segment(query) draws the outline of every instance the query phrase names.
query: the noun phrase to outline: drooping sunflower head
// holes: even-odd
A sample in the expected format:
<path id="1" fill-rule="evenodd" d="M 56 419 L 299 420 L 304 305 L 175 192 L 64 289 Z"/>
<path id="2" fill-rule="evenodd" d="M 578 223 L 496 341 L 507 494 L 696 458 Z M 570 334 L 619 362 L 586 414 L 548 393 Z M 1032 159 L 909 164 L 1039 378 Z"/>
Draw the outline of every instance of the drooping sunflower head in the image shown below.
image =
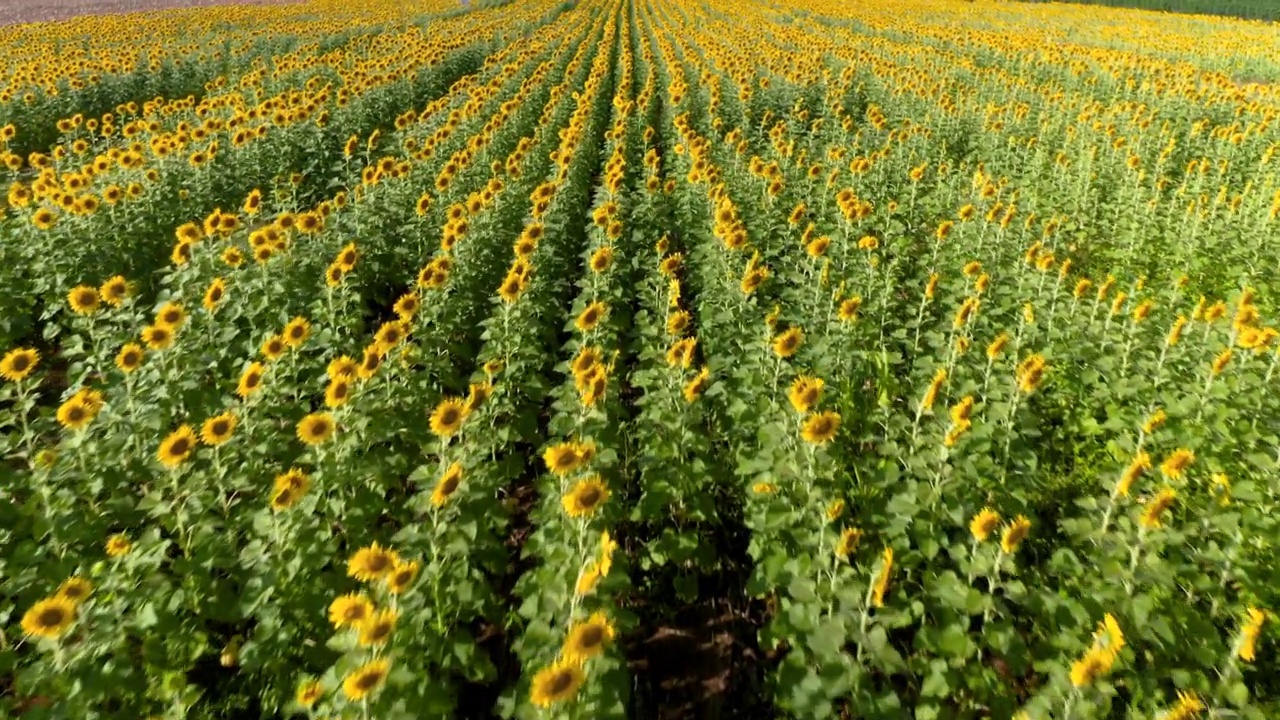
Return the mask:
<path id="1" fill-rule="evenodd" d="M 382 547 L 375 541 L 369 546 L 360 549 L 348 559 L 347 575 L 360 581 L 369 582 L 380 579 L 391 572 L 400 559 L 394 551 Z"/>
<path id="2" fill-rule="evenodd" d="M 585 675 L 579 663 L 564 658 L 537 672 L 532 682 L 530 701 L 539 707 L 546 708 L 573 698 L 585 680 Z"/>
<path id="3" fill-rule="evenodd" d="M 336 424 L 332 416 L 328 413 L 311 413 L 298 422 L 296 429 L 296 433 L 299 440 L 308 445 L 318 445 L 330 439 L 336 431 Z"/>
<path id="4" fill-rule="evenodd" d="M 594 476 L 576 483 L 562 499 L 562 503 L 566 514 L 573 518 L 588 517 L 594 514 L 605 502 L 609 496 L 608 488 L 599 476 Z"/>
<path id="5" fill-rule="evenodd" d="M 446 469 L 437 482 L 432 494 L 431 501 L 434 506 L 441 507 L 445 505 L 460 486 L 463 476 L 463 469 L 460 463 L 454 462 Z"/>
<path id="6" fill-rule="evenodd" d="M 433 411 L 430 418 L 430 428 L 433 434 L 444 439 L 450 438 L 458 433 L 467 415 L 466 405 L 461 399 L 449 397 L 442 400 Z"/>
<path id="7" fill-rule="evenodd" d="M 33 638 L 56 639 L 66 632 L 74 622 L 76 605 L 73 600 L 59 596 L 53 596 L 39 601 L 29 608 L 22 618 L 21 625 L 25 633 Z"/>
<path id="8" fill-rule="evenodd" d="M 18 382 L 25 379 L 34 371 L 38 364 L 40 356 L 36 349 L 26 348 L 16 348 L 6 353 L 0 361 L 0 376 L 11 382 Z"/>
<path id="9" fill-rule="evenodd" d="M 196 437 L 193 428 L 189 425 L 184 424 L 169 434 L 161 443 L 157 452 L 158 461 L 167 468 L 172 469 L 179 467 L 189 458 L 196 448 Z"/>

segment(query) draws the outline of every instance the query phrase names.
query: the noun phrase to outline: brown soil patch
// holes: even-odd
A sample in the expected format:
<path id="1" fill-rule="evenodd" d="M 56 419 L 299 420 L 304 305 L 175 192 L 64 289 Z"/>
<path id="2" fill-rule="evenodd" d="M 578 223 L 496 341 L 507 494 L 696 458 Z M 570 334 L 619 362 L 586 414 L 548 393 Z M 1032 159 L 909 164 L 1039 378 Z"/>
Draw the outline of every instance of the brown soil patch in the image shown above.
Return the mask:
<path id="1" fill-rule="evenodd" d="M 232 4 L 251 5 L 276 4 L 285 0 L 4 0 L 0 5 L 0 26 L 22 23 L 61 20 L 83 15 L 110 14 L 160 10 L 174 8 L 185 8 Z"/>

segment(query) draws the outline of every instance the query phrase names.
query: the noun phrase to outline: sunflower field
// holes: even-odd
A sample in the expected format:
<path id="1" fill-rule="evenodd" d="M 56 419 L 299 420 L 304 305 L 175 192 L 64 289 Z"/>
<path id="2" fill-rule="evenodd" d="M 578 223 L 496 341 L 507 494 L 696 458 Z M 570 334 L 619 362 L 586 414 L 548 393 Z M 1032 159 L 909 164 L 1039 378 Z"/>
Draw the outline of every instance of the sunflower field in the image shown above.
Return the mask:
<path id="1" fill-rule="evenodd" d="M 729 718 L 1269 720 L 1280 711 L 1280 249 L 1280 25 L 1089 6 L 956 0 L 561 0 L 307 2 L 172 10 L 0 27 L 0 621 L 0 710 L 12 718 L 465 718 L 568 719 Z"/>

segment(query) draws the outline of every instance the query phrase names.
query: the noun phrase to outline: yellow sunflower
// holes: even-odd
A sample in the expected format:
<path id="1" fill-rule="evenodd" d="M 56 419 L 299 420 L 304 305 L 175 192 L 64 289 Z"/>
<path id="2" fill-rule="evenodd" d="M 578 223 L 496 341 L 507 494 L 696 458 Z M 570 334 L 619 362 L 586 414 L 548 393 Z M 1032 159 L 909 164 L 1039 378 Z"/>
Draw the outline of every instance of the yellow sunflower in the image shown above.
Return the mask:
<path id="1" fill-rule="evenodd" d="M 330 381 L 326 387 L 325 394 L 325 403 L 327 407 L 332 408 L 342 407 L 350 398 L 351 392 L 351 381 L 343 376 Z"/>
<path id="2" fill-rule="evenodd" d="M 595 328 L 606 315 L 608 310 L 608 305 L 600 301 L 595 301 L 586 307 L 578 317 L 575 322 L 577 329 L 582 332 L 588 332 Z"/>
<path id="3" fill-rule="evenodd" d="M 463 469 L 460 463 L 454 461 L 446 470 L 437 481 L 431 497 L 432 504 L 437 507 L 445 505 L 458 488 L 462 480 Z"/>
<path id="4" fill-rule="evenodd" d="M 359 701 L 379 690 L 390 670 L 390 662 L 385 659 L 378 659 L 365 664 L 353 671 L 344 678 L 343 685 L 343 692 L 350 701 Z"/>
<path id="5" fill-rule="evenodd" d="M 40 356 L 37 350 L 29 348 L 16 348 L 6 353 L 0 361 L 0 377 L 12 382 L 18 382 L 25 379 L 34 371 L 38 364 Z"/>
<path id="6" fill-rule="evenodd" d="M 819 402 L 825 383 L 821 378 L 800 376 L 792 383 L 789 393 L 789 401 L 797 413 L 806 414 Z"/>
<path id="7" fill-rule="evenodd" d="M 59 587 L 56 596 L 77 604 L 84 601 L 92 591 L 93 587 L 91 582 L 83 578 L 73 576 L 62 583 Z"/>
<path id="8" fill-rule="evenodd" d="M 774 339 L 772 343 L 772 349 L 775 355 L 782 358 L 789 358 L 795 354 L 802 342 L 803 338 L 803 331 L 798 327 L 792 327 L 778 335 Z"/>
<path id="9" fill-rule="evenodd" d="M 74 601 L 60 596 L 54 596 L 39 601 L 29 608 L 22 618 L 21 625 L 25 633 L 29 636 L 50 639 L 56 639 L 66 632 L 74 622 L 76 605 Z"/>
<path id="10" fill-rule="evenodd" d="M 131 373 L 141 366 L 144 358 L 144 349 L 139 345 L 135 343 L 127 343 L 121 349 L 116 356 L 115 363 L 120 370 L 126 374 Z"/>
<path id="11" fill-rule="evenodd" d="M 571 517 L 578 518 L 592 515 L 601 507 L 610 495 L 607 487 L 598 476 L 593 476 L 574 485 L 567 494 L 563 495 L 562 502 L 565 512 Z"/>
<path id="12" fill-rule="evenodd" d="M 546 708 L 574 697 L 585 680 L 585 675 L 579 663 L 562 659 L 538 672 L 533 679 L 531 690 L 531 701 L 539 707 Z"/>
<path id="13" fill-rule="evenodd" d="M 389 591 L 393 594 L 401 594 L 411 586 L 419 573 L 420 565 L 417 561 L 397 562 L 391 572 L 384 577 Z"/>
<path id="14" fill-rule="evenodd" d="M 336 425 L 332 416 L 328 413 L 311 413 L 298 422 L 296 429 L 296 434 L 299 440 L 308 445 L 318 445 L 330 439 L 336 431 Z"/>
<path id="15" fill-rule="evenodd" d="M 109 558 L 118 558 L 129 553 L 132 548 L 132 543 L 124 534 L 115 534 L 109 537 L 105 545 L 105 551 Z"/>
<path id="16" fill-rule="evenodd" d="M 127 297 L 128 293 L 128 281 L 122 276 L 118 275 L 106 280 L 98 290 L 104 302 L 114 307 L 119 307 Z"/>
<path id="17" fill-rule="evenodd" d="M 157 452 L 157 457 L 161 464 L 170 469 L 177 468 L 189 458 L 196 448 L 196 436 L 191 426 L 184 424 L 169 434 L 161 443 Z"/>
<path id="18" fill-rule="evenodd" d="M 563 476 L 573 472 L 585 462 L 578 452 L 577 446 L 573 443 L 560 443 L 547 449 L 543 455 L 544 462 L 548 470 L 559 476 Z"/>
<path id="19" fill-rule="evenodd" d="M 304 318 L 299 316 L 294 318 L 286 325 L 282 335 L 283 342 L 290 347 L 296 348 L 303 344 L 309 336 L 311 328 L 310 323 Z"/>
<path id="20" fill-rule="evenodd" d="M 201 439 L 206 445 L 213 446 L 222 445 L 230 439 L 237 425 L 238 419 L 234 413 L 229 411 L 208 419 L 203 423 L 201 431 Z"/>
<path id="21" fill-rule="evenodd" d="M 204 295 L 202 306 L 209 312 L 214 312 L 220 305 L 225 297 L 226 291 L 226 282 L 221 278 L 215 278 L 208 287 Z"/>
<path id="22" fill-rule="evenodd" d="M 358 550 L 348 559 L 347 575 L 356 579 L 365 582 L 377 580 L 389 574 L 400 559 L 394 551 L 382 547 L 375 541 L 369 546 Z"/>
<path id="23" fill-rule="evenodd" d="M 449 397 L 444 399 L 437 405 L 430 418 L 430 428 L 432 433 L 441 438 L 450 438 L 458 433 L 467 415 L 466 405 L 461 399 Z"/>
<path id="24" fill-rule="evenodd" d="M 328 609 L 328 619 L 335 629 L 341 629 L 345 627 L 357 627 L 367 619 L 374 614 L 374 607 L 371 601 L 363 594 L 350 593 L 334 598 Z"/>
<path id="25" fill-rule="evenodd" d="M 359 363 L 349 356 L 343 355 L 330 361 L 327 367 L 327 375 L 331 380 L 339 378 L 352 379 L 356 378 Z"/>
<path id="26" fill-rule="evenodd" d="M 304 708 L 311 708 L 323 695 L 323 687 L 320 682 L 313 680 L 309 680 L 300 685 L 295 696 L 296 702 Z"/>
<path id="27" fill-rule="evenodd" d="M 155 325 L 161 327 L 174 331 L 181 327 L 186 318 L 186 312 L 182 305 L 178 303 L 170 301 L 165 303 L 157 312 L 155 318 Z"/>
<path id="28" fill-rule="evenodd" d="M 142 339 L 150 349 L 159 351 L 164 350 L 172 346 L 174 338 L 174 334 L 171 328 L 155 325 L 149 325 L 144 328 L 142 334 Z"/>
<path id="29" fill-rule="evenodd" d="M 615 630 L 604 613 L 596 612 L 584 621 L 573 625 L 570 629 L 562 651 L 563 657 L 568 661 L 580 663 L 599 655 L 615 635 Z"/>
<path id="30" fill-rule="evenodd" d="M 82 430 L 88 426 L 96 416 L 96 411 L 93 406 L 81 393 L 77 393 L 60 405 L 56 414 L 56 418 L 61 425 L 69 430 L 76 431 Z"/>
<path id="31" fill-rule="evenodd" d="M 101 296 L 96 288 L 86 285 L 81 285 L 72 289 L 68 294 L 68 303 L 73 312 L 83 315 L 88 315 L 97 311 L 101 304 Z"/>
<path id="32" fill-rule="evenodd" d="M 394 630 L 399 614 L 393 609 L 383 609 L 366 618 L 359 626 L 359 636 L 358 641 L 361 646 L 366 647 L 385 644 Z"/>
<path id="33" fill-rule="evenodd" d="M 245 369 L 240 378 L 236 391 L 239 396 L 246 399 L 258 391 L 261 387 L 265 371 L 263 364 L 259 362 L 253 362 Z"/>
<path id="34" fill-rule="evenodd" d="M 311 483 L 309 476 L 299 468 L 292 468 L 285 473 L 278 475 L 274 480 L 271 502 L 272 511 L 280 512 L 288 509 L 304 496 L 309 488 Z"/>
<path id="35" fill-rule="evenodd" d="M 273 335 L 262 343 L 260 350 L 264 357 L 269 361 L 274 361 L 282 357 L 288 347 L 283 337 L 279 335 Z"/>
<path id="36" fill-rule="evenodd" d="M 801 431 L 802 438 L 807 442 L 814 444 L 824 444 L 832 440 L 837 433 L 841 422 L 841 417 L 838 413 L 830 411 L 810 415 L 804 422 Z"/>

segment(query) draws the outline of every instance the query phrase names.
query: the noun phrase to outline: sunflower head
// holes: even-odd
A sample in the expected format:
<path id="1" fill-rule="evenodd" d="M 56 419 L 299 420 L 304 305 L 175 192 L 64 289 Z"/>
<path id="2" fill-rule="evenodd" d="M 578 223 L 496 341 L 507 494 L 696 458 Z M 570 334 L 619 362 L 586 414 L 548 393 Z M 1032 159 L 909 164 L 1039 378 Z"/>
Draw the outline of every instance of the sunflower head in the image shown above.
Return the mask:
<path id="1" fill-rule="evenodd" d="M 201 439 L 206 445 L 213 446 L 222 445 L 230 439 L 236 427 L 238 420 L 236 415 L 232 412 L 225 412 L 204 421 L 201 431 Z"/>
<path id="2" fill-rule="evenodd" d="M 174 333 L 172 329 L 166 326 L 154 325 L 149 325 L 144 328 L 142 334 L 142 339 L 150 349 L 159 351 L 164 350 L 172 346 L 174 338 Z"/>
<path id="3" fill-rule="evenodd" d="M 382 547 L 375 542 L 369 546 L 356 551 L 348 560 L 347 572 L 349 576 L 361 581 L 368 582 L 380 579 L 391 573 L 395 565 L 400 562 L 400 557 L 393 551 Z"/>
<path id="4" fill-rule="evenodd" d="M 420 570 L 420 564 L 416 561 L 402 561 L 395 564 L 391 572 L 385 578 L 388 589 L 392 594 L 400 594 L 406 591 L 414 582 Z"/>
<path id="5" fill-rule="evenodd" d="M 795 354 L 802 342 L 803 338 L 802 330 L 798 327 L 792 327 L 775 336 L 772 345 L 772 349 L 775 355 L 782 358 L 789 358 Z"/>
<path id="6" fill-rule="evenodd" d="M 430 418 L 430 428 L 433 434 L 443 439 L 451 438 L 458 433 L 467 415 L 467 406 L 461 399 L 449 397 L 442 400 L 433 411 Z"/>
<path id="7" fill-rule="evenodd" d="M 303 344 L 309 336 L 311 328 L 310 323 L 304 318 L 299 316 L 292 319 L 285 327 L 281 337 L 286 345 L 296 348 Z"/>
<path id="8" fill-rule="evenodd" d="M 328 613 L 329 620 L 336 630 L 346 627 L 357 627 L 374 614 L 374 607 L 371 601 L 362 594 L 348 593 L 334 599 L 329 606 Z"/>
<path id="9" fill-rule="evenodd" d="M 296 429 L 296 434 L 299 440 L 308 445 L 319 445 L 330 439 L 336 431 L 336 424 L 332 416 L 328 413 L 311 413 L 298 422 Z"/>
<path id="10" fill-rule="evenodd" d="M 309 680 L 300 685 L 296 693 L 295 699 L 298 704 L 304 708 L 311 708 L 323 695 L 324 689 L 320 682 L 315 680 Z"/>
<path id="11" fill-rule="evenodd" d="M 75 621 L 76 602 L 63 596 L 53 596 L 39 601 L 29 608 L 22 618 L 21 625 L 26 634 L 33 637 L 49 639 L 56 639 L 65 633 Z"/>
<path id="12" fill-rule="evenodd" d="M 174 469 L 180 466 L 189 458 L 196 448 L 196 437 L 193 428 L 189 425 L 184 424 L 169 434 L 161 443 L 157 453 L 157 457 L 161 464 L 170 469 Z"/>
<path id="13" fill-rule="evenodd" d="M 437 482 L 432 494 L 431 501 L 434 506 L 439 507 L 445 505 L 461 484 L 463 476 L 463 469 L 460 463 L 454 462 L 446 469 Z"/>
<path id="14" fill-rule="evenodd" d="M 114 307 L 119 307 L 128 296 L 128 282 L 123 276 L 117 275 L 105 281 L 99 289 L 103 301 Z"/>
<path id="15" fill-rule="evenodd" d="M 11 382 L 18 382 L 23 380 L 33 372 L 38 364 L 40 356 L 37 350 L 30 348 L 16 348 L 6 353 L 0 361 L 0 376 Z"/>
<path id="16" fill-rule="evenodd" d="M 803 423 L 801 431 L 802 438 L 807 442 L 814 444 L 825 444 L 834 438 L 838 431 L 841 421 L 840 415 L 832 411 L 828 411 L 810 415 Z"/>
<path id="17" fill-rule="evenodd" d="M 384 645 L 394 630 L 398 615 L 396 610 L 388 608 L 377 612 L 366 618 L 359 626 L 359 645 L 366 647 Z"/>
<path id="18" fill-rule="evenodd" d="M 259 362 L 253 362 L 243 372 L 238 383 L 237 394 L 242 398 L 247 399 L 258 391 L 261 387 L 265 371 L 265 366 Z"/>
<path id="19" fill-rule="evenodd" d="M 68 294 L 68 304 L 73 312 L 83 315 L 90 315 L 97 311 L 101 304 L 101 296 L 96 288 L 86 285 L 81 285 L 72 289 Z"/>
<path id="20" fill-rule="evenodd" d="M 70 577 L 60 585 L 56 595 L 77 604 L 83 602 L 89 595 L 92 591 L 92 583 L 84 578 L 78 577 Z"/>
<path id="21" fill-rule="evenodd" d="M 535 676 L 532 682 L 530 701 L 539 707 L 547 708 L 571 699 L 575 696 L 585 680 L 585 676 L 580 663 L 564 658 L 539 671 Z"/>
<path id="22" fill-rule="evenodd" d="M 118 558 L 129 553 L 132 548 L 132 544 L 128 537 L 122 534 L 114 534 L 108 538 L 105 547 L 106 554 L 111 558 Z"/>
<path id="23" fill-rule="evenodd" d="M 605 502 L 610 495 L 607 487 L 597 475 L 576 483 L 561 500 L 567 515 L 575 518 L 592 516 Z"/>
<path id="24" fill-rule="evenodd" d="M 586 620 L 573 625 L 570 629 L 562 651 L 562 656 L 568 660 L 580 663 L 599 655 L 614 638 L 615 630 L 605 614 L 598 612 L 593 614 Z"/>
<path id="25" fill-rule="evenodd" d="M 378 659 L 365 664 L 353 671 L 344 678 L 343 685 L 343 692 L 350 701 L 360 701 L 379 690 L 390 670 L 390 662 L 386 659 Z"/>
<path id="26" fill-rule="evenodd" d="M 563 476 L 572 472 L 581 466 L 584 462 L 578 451 L 577 446 L 573 443 L 559 443 L 547 449 L 543 455 L 544 462 L 548 470 L 557 475 Z"/>

